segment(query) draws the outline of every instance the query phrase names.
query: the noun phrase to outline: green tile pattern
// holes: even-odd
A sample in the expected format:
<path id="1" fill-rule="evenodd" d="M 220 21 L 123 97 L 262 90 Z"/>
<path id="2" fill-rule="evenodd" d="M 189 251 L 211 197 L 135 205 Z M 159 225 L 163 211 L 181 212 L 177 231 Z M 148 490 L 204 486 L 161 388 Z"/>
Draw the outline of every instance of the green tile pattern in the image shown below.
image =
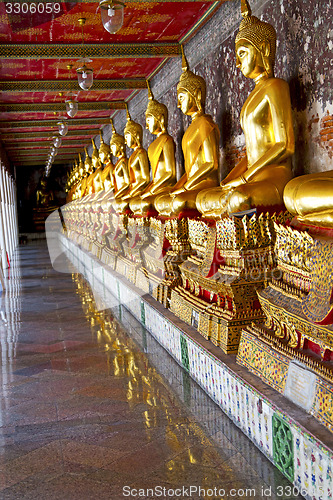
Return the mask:
<path id="1" fill-rule="evenodd" d="M 182 364 L 184 369 L 188 372 L 189 372 L 189 357 L 188 350 L 187 339 L 182 335 L 180 335 L 180 340 L 181 354 Z"/>
<path id="2" fill-rule="evenodd" d="M 141 300 L 141 322 L 144 326 L 146 325 L 145 312 L 145 304 L 143 300 Z"/>
<path id="3" fill-rule="evenodd" d="M 294 460 L 293 439 L 289 424 L 275 413 L 272 418 L 273 442 L 273 454 L 274 462 L 278 469 L 292 482 L 294 481 Z"/>

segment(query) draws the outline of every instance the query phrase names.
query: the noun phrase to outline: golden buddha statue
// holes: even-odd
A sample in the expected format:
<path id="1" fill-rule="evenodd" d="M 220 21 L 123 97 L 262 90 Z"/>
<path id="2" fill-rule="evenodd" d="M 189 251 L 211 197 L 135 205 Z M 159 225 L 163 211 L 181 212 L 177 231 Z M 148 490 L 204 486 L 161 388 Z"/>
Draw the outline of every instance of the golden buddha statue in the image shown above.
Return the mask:
<path id="1" fill-rule="evenodd" d="M 83 163 L 81 154 L 79 154 L 79 167 L 82 168 L 83 172 L 83 176 L 80 185 L 80 198 L 82 198 L 85 196 L 87 187 L 87 180 L 89 173 L 88 164 L 84 163 Z"/>
<path id="2" fill-rule="evenodd" d="M 111 153 L 110 146 L 104 142 L 102 132 L 100 129 L 100 138 L 99 157 L 101 162 L 104 166 L 101 176 L 101 181 L 103 185 L 103 190 L 106 192 L 113 188 L 113 179 L 112 175 L 114 166 L 111 160 Z"/>
<path id="3" fill-rule="evenodd" d="M 39 184 L 36 191 L 36 206 L 38 207 L 49 208 L 54 200 L 54 196 L 53 192 L 48 186 L 48 182 L 46 176 L 43 174 L 39 182 Z"/>
<path id="4" fill-rule="evenodd" d="M 127 122 L 124 131 L 125 142 L 128 147 L 134 150 L 128 161 L 128 167 L 131 185 L 129 191 L 123 197 L 124 200 L 128 200 L 129 204 L 132 199 L 141 195 L 150 181 L 150 176 L 148 156 L 146 150 L 142 147 L 143 131 L 142 126 L 131 119 L 127 105 L 126 103 Z"/>
<path id="5" fill-rule="evenodd" d="M 121 213 L 128 209 L 128 200 L 122 199 L 126 195 L 130 188 L 130 179 L 128 167 L 128 161 L 126 157 L 125 146 L 125 141 L 124 137 L 117 133 L 112 120 L 111 121 L 112 130 L 113 132 L 110 141 L 110 147 L 112 155 L 118 158 L 118 160 L 114 166 L 113 175 L 114 197 L 115 201 L 114 207 L 117 212 Z"/>
<path id="6" fill-rule="evenodd" d="M 291 156 L 294 151 L 294 139 L 289 88 L 287 82 L 273 76 L 276 46 L 276 34 L 274 28 L 269 24 L 252 15 L 247 0 L 241 0 L 243 19 L 236 37 L 236 65 L 242 72 L 244 76 L 253 79 L 255 83 L 255 87 L 248 97 L 242 109 L 240 119 L 245 138 L 247 156 L 240 161 L 221 183 L 222 188 L 202 191 L 197 198 L 197 208 L 206 217 L 216 218 L 226 214 L 243 211 L 255 207 L 265 207 L 283 204 L 283 189 L 292 176 L 291 169 Z"/>
<path id="7" fill-rule="evenodd" d="M 93 138 L 91 139 L 93 147 L 93 150 L 91 158 L 94 170 L 94 176 L 93 180 L 94 188 L 94 193 L 97 193 L 103 190 L 102 174 L 103 170 L 103 166 L 101 160 L 100 161 L 99 151 L 96 146 Z"/>
<path id="8" fill-rule="evenodd" d="M 286 185 L 284 192 L 284 200 L 287 210 L 296 217 L 301 223 L 320 227 L 333 228 L 333 171 L 315 173 L 301 176 L 293 179 Z"/>
<path id="9" fill-rule="evenodd" d="M 152 180 L 145 189 L 140 197 L 137 197 L 131 200 L 130 205 L 131 210 L 136 214 L 146 215 L 154 212 L 154 202 L 157 195 L 168 192 L 175 185 L 176 179 L 175 146 L 173 139 L 167 132 L 168 118 L 168 108 L 154 99 L 148 80 L 147 82 L 148 92 L 148 104 L 146 114 L 146 128 L 157 137 L 148 147 L 148 157 L 150 162 L 152 173 Z"/>
<path id="10" fill-rule="evenodd" d="M 155 207 L 162 216 L 178 215 L 186 209 L 192 210 L 196 208 L 195 200 L 197 195 L 202 189 L 211 188 L 218 185 L 218 153 L 219 131 L 217 126 L 209 115 L 204 114 L 204 107 L 206 96 L 206 85 L 204 79 L 190 71 L 182 48 L 182 74 L 177 88 L 178 106 L 183 113 L 191 117 L 192 122 L 185 132 L 182 141 L 182 146 L 185 162 L 185 173 L 176 184 L 171 192 L 157 197 L 155 201 Z"/>
<path id="11" fill-rule="evenodd" d="M 86 189 L 86 195 L 90 195 L 94 193 L 94 177 L 95 175 L 92 160 L 89 156 L 86 146 L 85 149 L 85 164 L 86 170 L 89 174 L 87 178 Z"/>

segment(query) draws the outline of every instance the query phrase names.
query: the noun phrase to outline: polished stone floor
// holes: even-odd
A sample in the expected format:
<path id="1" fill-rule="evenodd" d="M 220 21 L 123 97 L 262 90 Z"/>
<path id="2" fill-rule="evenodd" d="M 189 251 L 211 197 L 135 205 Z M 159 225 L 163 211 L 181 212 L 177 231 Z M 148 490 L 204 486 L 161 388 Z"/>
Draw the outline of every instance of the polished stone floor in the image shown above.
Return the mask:
<path id="1" fill-rule="evenodd" d="M 0 316 L 1 353 L 0 472 L 0 499 L 40 500 L 49 499 L 69 500 L 139 498 L 217 498 L 294 499 L 288 482 L 253 445 L 125 309 L 97 311 L 89 286 L 79 274 L 60 274 L 52 269 L 45 244 L 39 243 L 20 247 L 7 277 L 7 291 L 2 293 Z"/>

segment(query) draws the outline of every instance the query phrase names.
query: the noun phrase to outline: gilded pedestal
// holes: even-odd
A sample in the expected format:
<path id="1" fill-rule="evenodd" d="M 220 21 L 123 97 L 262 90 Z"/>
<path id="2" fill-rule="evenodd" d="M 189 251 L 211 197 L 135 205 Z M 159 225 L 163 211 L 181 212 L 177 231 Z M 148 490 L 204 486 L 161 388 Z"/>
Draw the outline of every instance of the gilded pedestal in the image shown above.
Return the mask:
<path id="1" fill-rule="evenodd" d="M 325 425 L 333 430 L 333 365 L 333 323 L 331 298 L 333 285 L 333 280 L 331 271 L 333 263 L 333 241 L 312 236 L 308 232 L 300 231 L 275 223 L 276 237 L 275 251 L 277 262 L 277 268 L 272 280 L 268 287 L 257 292 L 261 307 L 265 314 L 265 322 L 243 329 L 237 361 L 259 376 L 267 383 L 283 394 L 290 362 L 296 360 L 317 375 L 314 401 L 310 412 Z"/>
<path id="2" fill-rule="evenodd" d="M 196 220 L 189 221 L 189 239 L 190 245 L 195 254 L 189 257 L 180 267 L 182 283 L 173 290 L 171 300 L 171 310 L 186 322 L 193 325 L 205 338 L 209 339 L 226 353 L 237 352 L 241 331 L 244 326 L 262 320 L 263 316 L 257 297 L 257 290 L 264 288 L 270 279 L 275 265 L 273 253 L 274 231 L 273 222 L 274 218 L 264 214 L 250 216 L 246 214 L 243 218 L 233 217 L 226 217 L 215 223 Z"/>

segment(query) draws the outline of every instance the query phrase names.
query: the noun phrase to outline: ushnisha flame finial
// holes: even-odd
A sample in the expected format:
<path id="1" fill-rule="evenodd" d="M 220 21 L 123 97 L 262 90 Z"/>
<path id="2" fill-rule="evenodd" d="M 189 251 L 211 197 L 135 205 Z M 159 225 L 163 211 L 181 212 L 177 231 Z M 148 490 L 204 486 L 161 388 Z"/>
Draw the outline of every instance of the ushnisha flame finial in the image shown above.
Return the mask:
<path id="1" fill-rule="evenodd" d="M 112 129 L 112 134 L 116 133 L 115 126 L 114 128 L 114 123 L 112 118 L 110 118 L 110 122 Z"/>
<path id="2" fill-rule="evenodd" d="M 151 88 L 150 84 L 148 80 L 146 80 L 147 87 L 148 91 L 148 98 L 150 101 L 154 100 L 154 98 Z"/>
<path id="3" fill-rule="evenodd" d="M 127 121 L 130 121 L 131 119 L 131 117 L 129 111 L 128 104 L 129 103 L 125 102 L 125 106 L 126 110 Z"/>
<path id="4" fill-rule="evenodd" d="M 189 71 L 189 67 L 188 62 L 186 58 L 183 45 L 181 43 L 181 47 L 182 63 L 182 68 L 183 72 L 188 71 Z"/>
<path id="5" fill-rule="evenodd" d="M 241 0 L 241 13 L 243 18 L 244 18 L 248 17 L 252 15 L 252 12 L 249 4 L 247 0 Z"/>

